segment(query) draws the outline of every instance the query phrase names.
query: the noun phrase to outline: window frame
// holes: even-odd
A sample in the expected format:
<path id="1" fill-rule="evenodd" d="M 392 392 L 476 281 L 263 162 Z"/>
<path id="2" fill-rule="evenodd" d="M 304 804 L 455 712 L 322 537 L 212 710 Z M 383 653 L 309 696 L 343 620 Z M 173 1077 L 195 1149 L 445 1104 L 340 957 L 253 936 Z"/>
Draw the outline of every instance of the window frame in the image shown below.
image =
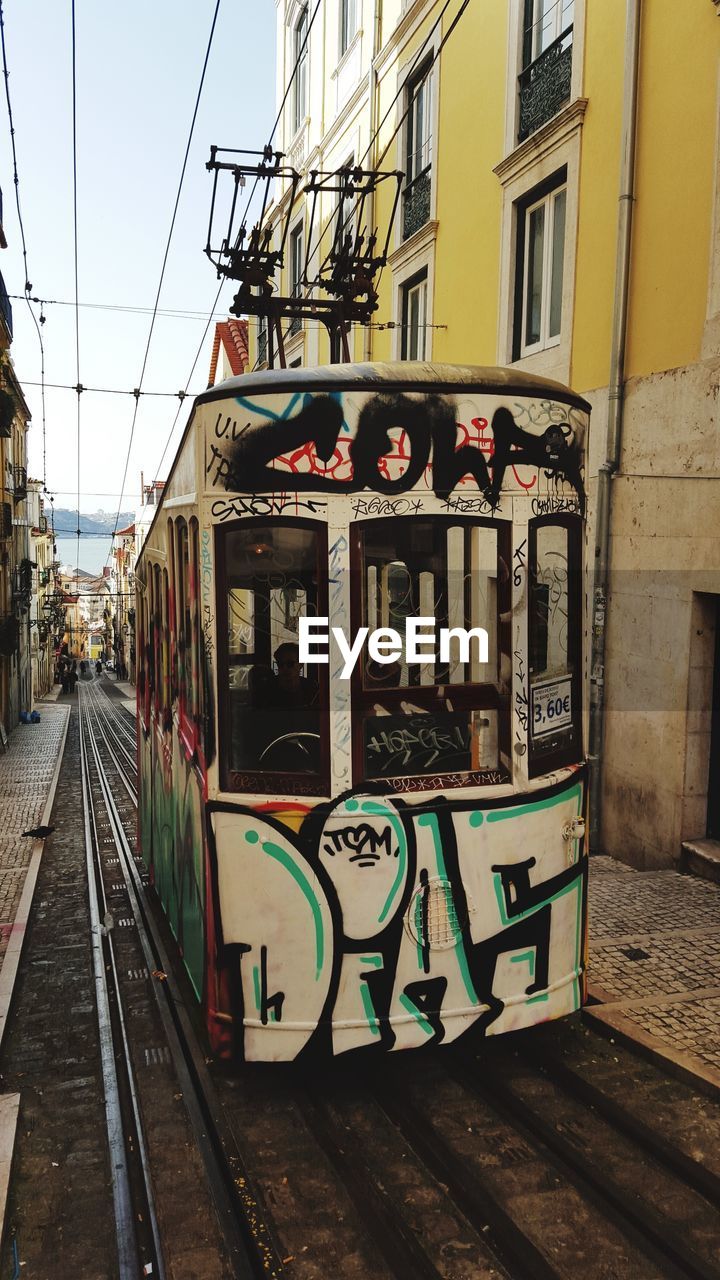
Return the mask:
<path id="1" fill-rule="evenodd" d="M 300 298 L 302 291 L 303 260 L 304 223 L 302 217 L 290 228 L 289 237 L 289 295 L 293 298 Z M 288 328 L 288 337 L 293 337 L 303 330 L 303 319 L 299 315 L 291 318 Z M 297 279 L 296 276 L 296 248 L 297 250 Z"/>
<path id="2" fill-rule="evenodd" d="M 584 749 L 583 696 L 584 675 L 583 668 L 583 589 L 582 554 L 584 527 L 582 515 L 572 513 L 556 513 L 532 518 L 528 524 L 528 604 L 526 633 L 528 660 L 528 777 L 532 779 L 552 772 L 557 769 L 582 762 Z M 568 529 L 568 610 L 573 609 L 574 617 L 568 617 L 568 665 L 573 668 L 570 674 L 573 712 L 572 733 L 565 744 L 539 752 L 533 748 L 532 707 L 533 674 L 530 668 L 533 618 L 532 597 L 534 576 L 537 562 L 537 530 L 549 526 Z M 575 584 L 571 597 L 570 582 Z"/>
<path id="3" fill-rule="evenodd" d="M 330 796 L 330 713 L 328 665 L 318 665 L 318 702 L 320 733 L 320 768 L 317 774 L 231 769 L 231 699 L 221 697 L 221 691 L 229 688 L 228 613 L 228 580 L 226 547 L 229 534 L 254 527 L 266 528 L 273 523 L 280 527 L 310 530 L 317 535 L 317 608 L 319 616 L 328 616 L 328 533 L 326 522 L 297 517 L 261 517 L 244 518 L 214 526 L 214 550 L 216 571 L 217 665 L 219 758 L 220 787 L 223 791 L 234 794 L 313 796 Z"/>
<path id="4" fill-rule="evenodd" d="M 308 69 L 309 40 L 307 40 L 308 10 L 307 2 L 301 9 L 292 29 L 293 37 L 293 46 L 292 50 L 293 64 L 297 66 L 293 87 L 292 108 L 292 134 L 295 135 L 303 125 L 307 117 Z M 301 54 L 303 41 L 305 41 L 305 47 Z"/>
<path id="5" fill-rule="evenodd" d="M 503 582 L 498 571 L 496 637 L 498 668 L 497 682 L 470 683 L 445 685 L 409 686 L 412 702 L 431 710 L 439 687 L 452 689 L 453 711 L 496 710 L 498 715 L 498 764 L 495 772 L 504 774 L 503 783 L 512 782 L 511 773 L 504 761 L 510 762 L 511 742 L 511 687 L 503 688 L 500 673 L 503 658 L 512 662 L 511 615 L 512 576 L 509 572 Z M 497 568 L 503 560 L 508 568 L 511 562 L 512 521 L 450 515 L 424 514 L 419 516 L 384 517 L 354 522 L 350 529 L 350 616 L 353 635 L 364 625 L 367 616 L 365 563 L 363 555 L 363 535 L 365 531 L 402 520 L 429 523 L 442 527 L 489 528 L 497 534 Z M 375 785 L 379 779 L 365 777 L 364 723 L 371 706 L 378 701 L 378 690 L 363 688 L 361 665 L 358 661 L 351 676 L 350 690 L 353 786 Z M 428 775 L 401 775 L 382 779 L 382 785 L 391 791 L 436 790 L 448 784 L 442 779 L 457 776 L 457 771 Z M 408 687 L 382 688 L 382 698 L 389 708 L 408 700 Z M 493 785 L 483 780 L 482 771 L 468 770 L 466 782 L 451 784 L 470 787 Z"/>
<path id="6" fill-rule="evenodd" d="M 400 360 L 406 360 L 415 359 L 423 362 L 427 360 L 428 304 L 429 278 L 428 268 L 424 267 L 413 275 L 402 281 L 399 286 L 400 298 L 400 323 L 401 327 L 400 348 Z M 424 288 L 424 295 L 423 318 L 422 322 L 418 327 L 418 346 L 422 342 L 422 355 L 412 356 L 408 354 L 411 346 L 411 340 L 409 318 L 411 293 L 422 285 Z"/>
<path id="7" fill-rule="evenodd" d="M 339 9 L 339 59 L 343 58 L 352 44 L 358 30 L 358 10 L 359 0 L 340 0 Z"/>
<path id="8" fill-rule="evenodd" d="M 516 216 L 515 241 L 515 282 L 512 343 L 512 361 L 521 360 L 561 346 L 563 341 L 563 330 L 566 318 L 563 302 L 567 265 L 569 186 L 566 164 L 538 185 L 532 188 L 515 202 Z M 528 247 L 530 215 L 539 207 L 552 207 L 553 217 L 545 217 L 543 237 L 543 269 L 540 340 L 529 344 L 524 341 L 527 321 Z M 556 335 L 548 336 L 549 315 L 552 278 L 552 263 L 547 267 L 547 245 L 552 246 L 556 198 L 561 192 L 565 192 L 565 209 L 562 253 L 561 310 L 560 328 Z"/>
<path id="9" fill-rule="evenodd" d="M 552 30 L 551 37 L 542 48 L 538 46 L 542 35 L 542 21 L 535 16 L 538 0 L 526 0 L 523 9 L 522 52 L 521 70 L 525 70 L 552 44 L 574 25 L 575 13 L 574 15 L 575 0 L 569 0 L 573 7 L 573 12 L 570 22 L 562 25 L 561 21 L 565 0 L 555 0 L 548 11 L 551 16 Z M 528 11 L 530 12 L 530 22 L 527 21 Z"/>
<path id="10" fill-rule="evenodd" d="M 403 242 L 415 235 L 432 219 L 433 205 L 433 127 L 436 122 L 434 117 L 433 66 L 433 55 L 429 55 L 419 68 L 411 70 L 405 81 L 402 99 L 404 105 L 405 125 L 402 134 L 402 152 L 405 180 L 402 190 L 401 208 L 399 222 L 401 238 Z M 429 182 L 428 213 L 424 221 L 405 234 L 405 214 L 411 194 L 419 182 L 426 176 Z M 417 146 L 418 106 L 422 104 L 423 136 Z"/>

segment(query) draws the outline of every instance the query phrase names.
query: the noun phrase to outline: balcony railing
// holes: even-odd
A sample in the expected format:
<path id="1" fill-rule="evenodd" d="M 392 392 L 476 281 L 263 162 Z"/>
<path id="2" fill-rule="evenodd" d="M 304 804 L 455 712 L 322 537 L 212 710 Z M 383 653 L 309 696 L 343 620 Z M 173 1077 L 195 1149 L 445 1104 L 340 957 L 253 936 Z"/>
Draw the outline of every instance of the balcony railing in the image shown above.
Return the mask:
<path id="1" fill-rule="evenodd" d="M 9 340 L 12 341 L 13 333 L 12 306 L 9 299 L 4 281 L 0 272 L 0 313 L 3 319 L 9 336 Z"/>
<path id="2" fill-rule="evenodd" d="M 13 469 L 14 481 L 14 496 L 16 501 L 24 499 L 27 494 L 27 471 L 25 467 L 16 464 Z"/>
<path id="3" fill-rule="evenodd" d="M 423 226 L 430 219 L 431 199 L 431 170 L 428 166 L 403 190 L 403 240 L 407 239 Z"/>
<path id="4" fill-rule="evenodd" d="M 519 75 L 520 114 L 518 136 L 518 142 L 523 141 L 552 118 L 570 97 L 571 88 L 573 31 L 571 25 L 530 64 Z"/>

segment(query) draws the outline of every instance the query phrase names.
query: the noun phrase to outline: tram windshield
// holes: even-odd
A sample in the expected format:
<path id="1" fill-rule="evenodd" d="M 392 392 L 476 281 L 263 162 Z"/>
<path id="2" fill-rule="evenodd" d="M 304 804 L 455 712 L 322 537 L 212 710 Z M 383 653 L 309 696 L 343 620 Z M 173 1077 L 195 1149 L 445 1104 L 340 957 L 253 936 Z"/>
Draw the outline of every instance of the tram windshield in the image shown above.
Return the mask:
<path id="1" fill-rule="evenodd" d="M 450 772 L 474 774 L 500 769 L 508 705 L 503 688 L 501 618 L 510 608 L 506 545 L 507 531 L 503 524 L 450 520 L 439 517 L 378 520 L 361 527 L 358 533 L 359 581 L 362 623 L 370 629 L 393 628 L 403 639 L 403 659 L 383 666 L 366 658 L 356 681 L 355 700 L 363 724 L 356 737 L 363 755 L 357 766 L 364 778 L 428 777 Z M 408 627 L 411 619 L 432 619 L 421 642 L 423 660 L 408 661 Z M 472 632 L 486 632 L 486 652 Z M 443 642 L 443 633 L 464 631 L 469 640 L 453 634 Z"/>
<path id="2" fill-rule="evenodd" d="M 299 663 L 298 636 L 299 618 L 318 613 L 321 531 L 284 521 L 264 524 L 249 523 L 236 530 L 228 530 L 223 538 L 224 558 L 229 707 L 228 762 L 233 773 L 319 775 L 321 764 L 321 690 L 315 666 L 306 674 Z"/>

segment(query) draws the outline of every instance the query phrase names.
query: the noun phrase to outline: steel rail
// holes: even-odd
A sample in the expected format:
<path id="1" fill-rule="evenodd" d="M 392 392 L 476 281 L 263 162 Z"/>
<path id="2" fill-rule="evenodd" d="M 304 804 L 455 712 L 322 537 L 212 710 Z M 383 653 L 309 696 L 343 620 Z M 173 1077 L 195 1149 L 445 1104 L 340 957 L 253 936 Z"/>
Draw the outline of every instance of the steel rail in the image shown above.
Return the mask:
<path id="1" fill-rule="evenodd" d="M 106 769 L 100 760 L 98 743 L 93 740 L 100 783 L 119 854 L 119 861 L 147 970 L 162 972 L 165 980 L 152 985 L 170 1053 L 198 1147 L 204 1162 L 224 1241 L 238 1280 L 280 1280 L 285 1271 L 267 1225 L 265 1211 L 257 1196 L 232 1134 L 221 1114 L 204 1058 L 198 1046 L 160 934 L 146 903 L 143 883 L 117 808 Z M 106 739 L 104 744 L 126 789 L 131 790 Z"/>
<path id="2" fill-rule="evenodd" d="M 138 792 L 137 787 L 133 786 L 126 774 L 108 739 L 107 733 L 102 733 L 102 738 L 104 746 L 114 765 L 119 778 L 126 790 L 133 806 L 137 809 L 138 799 Z M 99 725 L 100 716 L 96 714 L 96 719 Z"/>
<path id="3" fill-rule="evenodd" d="M 102 922 L 108 918 L 103 884 L 95 807 L 93 802 L 91 770 L 86 745 L 86 733 L 90 726 L 84 722 L 83 698 L 81 693 L 78 708 L 84 829 L 93 962 L 105 1106 L 109 1148 L 120 1280 L 136 1280 L 139 1268 L 151 1261 L 161 1280 L 165 1277 L 164 1265 L 141 1120 L 125 1023 L 114 948 L 110 932 Z M 123 1113 L 118 1067 L 123 1069 L 131 1101 L 134 1133 L 142 1171 L 144 1205 L 150 1222 L 154 1255 L 151 1260 L 142 1257 L 137 1231 L 125 1134 L 129 1126 Z M 112 983 L 112 996 L 121 1042 L 117 1045 L 108 986 L 108 975 Z"/>
<path id="4" fill-rule="evenodd" d="M 108 713 L 112 705 L 112 701 L 104 690 L 94 688 L 94 682 L 86 686 L 89 698 L 96 709 L 98 715 L 102 717 L 118 747 L 126 757 L 133 769 L 137 770 L 136 757 L 137 745 L 135 735 L 124 723 L 122 719 L 115 716 L 111 717 Z"/>

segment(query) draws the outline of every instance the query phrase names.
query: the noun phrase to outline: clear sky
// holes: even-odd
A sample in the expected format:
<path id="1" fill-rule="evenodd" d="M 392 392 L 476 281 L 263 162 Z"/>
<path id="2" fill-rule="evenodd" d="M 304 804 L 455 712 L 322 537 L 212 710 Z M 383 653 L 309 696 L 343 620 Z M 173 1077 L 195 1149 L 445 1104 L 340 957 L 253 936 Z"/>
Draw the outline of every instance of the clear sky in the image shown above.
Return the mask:
<path id="1" fill-rule="evenodd" d="M 216 0 L 127 0 L 120 6 L 97 0 L 76 0 L 76 39 L 79 302 L 149 309 L 146 315 L 79 307 L 80 383 L 128 391 L 138 386 L 173 208 Z M 275 115 L 274 6 L 272 0 L 222 0 L 159 306 L 203 313 L 204 320 L 157 316 L 143 386 L 146 391 L 174 392 L 184 388 L 219 284 L 205 253 L 212 176 L 204 168 L 211 146 L 261 148 L 267 140 Z M 23 220 L 33 296 L 74 303 L 71 0 L 2 0 Z M 86 393 L 81 396 L 80 510 L 117 509 L 135 402 L 132 396 Z M 47 484 L 58 506 L 77 506 L 77 397 L 73 391 L 46 390 Z M 178 405 L 177 398 L 141 397 L 122 509 L 133 510 L 139 497 L 141 469 L 147 483 L 155 477 Z M 24 300 L 13 300 L 14 338 L 11 354 L 33 418 L 29 439 L 29 473 L 42 479 L 42 422 L 40 388 L 28 384 L 40 378 L 39 343 Z M 23 293 L 24 271 L 14 194 L 8 117 L 4 94 L 0 95 L 0 183 L 3 193 L 3 224 L 9 248 L 0 252 L 0 268 L 9 295 Z M 47 305 L 44 309 L 45 378 L 47 383 L 76 384 L 75 306 Z M 207 385 L 213 324 L 189 388 L 196 394 Z M 160 477 L 166 474 L 191 407 L 188 399 L 183 408 Z M 229 281 L 218 304 L 225 316 L 234 291 Z"/>

